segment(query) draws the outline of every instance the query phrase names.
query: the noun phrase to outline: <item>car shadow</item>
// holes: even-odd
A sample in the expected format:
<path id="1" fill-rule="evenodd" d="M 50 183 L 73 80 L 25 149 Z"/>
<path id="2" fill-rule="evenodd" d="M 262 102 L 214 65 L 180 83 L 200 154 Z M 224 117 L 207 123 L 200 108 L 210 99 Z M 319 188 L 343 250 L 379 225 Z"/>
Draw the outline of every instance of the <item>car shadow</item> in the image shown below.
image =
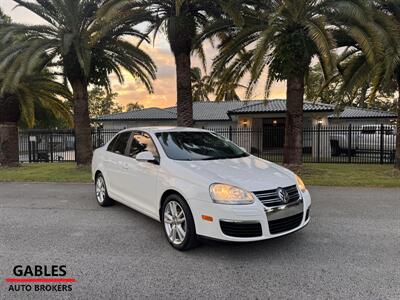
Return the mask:
<path id="1" fill-rule="evenodd" d="M 212 255 L 215 258 L 223 258 L 229 253 L 230 257 L 241 259 L 245 253 L 247 259 L 251 258 L 258 259 L 267 255 L 281 256 L 292 255 L 300 249 L 308 247 L 311 233 L 306 232 L 309 225 L 303 229 L 284 236 L 266 240 L 254 242 L 229 242 L 209 239 L 202 237 L 199 240 L 199 246 L 186 252 L 178 252 L 185 256 L 208 256 Z M 175 253 L 177 251 L 170 246 L 165 238 L 161 224 L 157 221 L 142 214 L 131 208 L 119 203 L 113 207 L 117 209 L 127 217 L 132 220 L 132 225 L 140 223 L 142 228 L 146 228 L 148 234 L 148 238 L 153 239 L 152 243 L 160 250 Z"/>

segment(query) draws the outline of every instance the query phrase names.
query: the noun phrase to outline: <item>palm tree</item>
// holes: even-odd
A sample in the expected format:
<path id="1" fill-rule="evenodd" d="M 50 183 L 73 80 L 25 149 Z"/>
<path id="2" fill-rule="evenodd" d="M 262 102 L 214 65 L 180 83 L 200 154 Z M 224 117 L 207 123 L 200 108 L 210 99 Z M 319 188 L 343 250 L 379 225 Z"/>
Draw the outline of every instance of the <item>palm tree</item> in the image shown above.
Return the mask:
<path id="1" fill-rule="evenodd" d="M 395 168 L 400 170 L 400 50 L 400 0 L 383 0 L 366 2 L 361 0 L 346 1 L 342 0 L 335 3 L 332 17 L 343 35 L 338 34 L 338 45 L 347 47 L 338 60 L 339 64 L 339 76 L 343 77 L 342 93 L 354 93 L 359 90 L 362 90 L 366 85 L 370 86 L 371 91 L 368 100 L 371 104 L 375 99 L 377 91 L 384 90 L 395 83 L 399 92 L 399 98 L 397 101 L 397 133 L 395 163 Z"/>
<path id="2" fill-rule="evenodd" d="M 212 84 L 210 80 L 211 79 L 209 75 L 205 75 L 203 76 L 201 69 L 197 67 L 193 67 L 191 71 L 192 89 L 193 101 L 210 101 L 209 94 L 213 93 L 214 91 Z"/>
<path id="3" fill-rule="evenodd" d="M 72 125 L 71 115 L 67 105 L 59 98 L 71 99 L 69 90 L 63 85 L 55 81 L 53 77 L 47 72 L 35 73 L 30 76 L 23 76 L 20 85 L 10 87 L 6 89 L 5 72 L 0 73 L 0 166 L 13 166 L 19 163 L 18 129 L 18 123 L 21 119 L 27 125 L 32 128 L 35 123 L 35 107 L 42 107 L 48 109 L 55 115 L 63 118 Z M 9 24 L 11 19 L 0 11 L 0 29 Z M 0 50 L 5 47 L 0 43 Z"/>
<path id="4" fill-rule="evenodd" d="M 219 1 L 205 0 L 109 0 L 106 6 L 108 11 L 112 11 L 115 13 L 108 14 L 108 20 L 112 20 L 121 14 L 125 16 L 130 15 L 130 18 L 134 20 L 140 19 L 149 24 L 146 32 L 146 36 L 153 33 L 154 39 L 160 31 L 165 35 L 175 58 L 176 69 L 177 101 L 177 122 L 178 126 L 193 126 L 193 120 L 191 72 L 191 54 L 196 51 L 200 57 L 204 59 L 205 55 L 201 43 L 199 43 L 197 38 L 201 32 L 210 22 L 212 17 L 217 16 L 220 12 Z"/>
<path id="5" fill-rule="evenodd" d="M 146 38 L 135 27 L 135 20 L 128 20 L 121 16 L 105 21 L 97 16 L 98 11 L 103 5 L 105 1 L 101 0 L 57 0 L 37 1 L 13 0 L 18 4 L 24 7 L 42 18 L 47 23 L 43 25 L 31 25 L 11 24 L 1 31 L 1 35 L 5 44 L 14 36 L 20 36 L 20 41 L 9 46 L 0 53 L 0 70 L 6 70 L 11 78 L 6 81 L 18 82 L 20 74 L 29 73 L 32 68 L 38 66 L 57 66 L 61 68 L 64 76 L 72 87 L 73 95 L 74 118 L 76 141 L 76 159 L 78 165 L 86 165 L 91 162 L 92 152 L 92 147 L 90 123 L 88 107 L 88 84 L 110 87 L 109 75 L 113 72 L 121 83 L 124 79 L 122 69 L 126 70 L 135 77 L 141 80 L 149 92 L 153 92 L 151 80 L 155 78 L 156 67 L 150 57 L 138 47 L 127 41 L 124 37 L 129 36 L 141 39 Z"/>
<path id="6" fill-rule="evenodd" d="M 214 73 L 223 74 L 227 67 L 234 69 L 236 83 L 246 74 L 251 74 L 246 96 L 250 97 L 255 86 L 268 68 L 268 75 L 265 85 L 266 97 L 273 81 L 287 81 L 287 105 L 284 156 L 284 164 L 298 166 L 302 165 L 302 140 L 303 118 L 303 106 L 305 87 L 305 78 L 313 58 L 319 59 L 324 68 L 325 74 L 331 73 L 334 68 L 334 61 L 330 52 L 334 47 L 334 40 L 328 29 L 325 14 L 327 0 L 278 0 L 272 1 L 261 0 L 257 1 L 237 1 L 237 13 L 233 13 L 234 25 L 219 46 L 220 53 L 214 64 Z"/>
<path id="7" fill-rule="evenodd" d="M 33 127 L 35 123 L 35 107 L 42 107 L 52 112 L 55 116 L 63 118 L 72 126 L 72 116 L 69 107 L 62 99 L 71 100 L 72 97 L 67 87 L 54 80 L 48 73 L 35 73 L 31 75 L 23 77 L 20 84 L 12 89 L 4 91 L 0 95 L 0 166 L 13 166 L 19 163 L 18 129 L 18 123 L 21 119 L 29 127 Z M 0 73 L 0 87 L 3 88 L 3 74 Z"/>

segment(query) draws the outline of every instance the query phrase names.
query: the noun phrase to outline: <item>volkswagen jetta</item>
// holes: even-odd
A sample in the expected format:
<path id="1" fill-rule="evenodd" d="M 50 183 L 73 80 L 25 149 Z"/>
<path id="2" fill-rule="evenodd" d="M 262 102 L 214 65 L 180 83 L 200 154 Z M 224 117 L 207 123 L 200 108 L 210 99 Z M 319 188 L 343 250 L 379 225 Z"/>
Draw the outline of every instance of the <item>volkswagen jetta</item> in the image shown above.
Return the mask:
<path id="1" fill-rule="evenodd" d="M 185 250 L 195 246 L 200 236 L 219 240 L 241 242 L 255 241 L 273 238 L 291 233 L 304 227 L 309 222 L 311 200 L 310 195 L 301 179 L 289 170 L 268 161 L 253 156 L 224 137 L 210 131 L 190 128 L 170 128 L 142 128 L 122 130 L 108 143 L 94 152 L 92 171 L 97 202 L 102 206 L 109 206 L 118 201 L 144 214 L 161 222 L 169 243 L 176 249 Z"/>

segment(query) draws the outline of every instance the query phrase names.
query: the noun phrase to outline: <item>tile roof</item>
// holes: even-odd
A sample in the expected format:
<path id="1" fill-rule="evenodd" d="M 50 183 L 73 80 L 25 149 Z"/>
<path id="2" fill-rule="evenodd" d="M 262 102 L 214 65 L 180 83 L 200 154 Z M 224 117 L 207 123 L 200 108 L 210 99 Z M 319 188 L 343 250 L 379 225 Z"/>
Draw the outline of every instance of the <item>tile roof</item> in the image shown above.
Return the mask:
<path id="1" fill-rule="evenodd" d="M 337 114 L 333 114 L 328 117 L 329 118 L 333 119 L 334 118 L 356 118 L 354 119 L 361 118 L 396 118 L 397 114 L 396 113 L 387 111 L 371 109 L 367 109 L 351 107 L 346 107 L 343 111 Z"/>
<path id="2" fill-rule="evenodd" d="M 279 99 L 273 100 L 236 101 L 218 102 L 197 102 L 193 103 L 193 115 L 194 121 L 230 121 L 230 115 L 252 113 L 274 113 L 272 112 L 283 113 L 286 111 L 286 100 Z M 99 121 L 116 121 L 139 120 L 176 120 L 177 116 L 177 107 L 164 108 L 166 109 L 156 108 L 150 108 L 128 112 L 102 116 L 97 119 Z M 395 113 L 376 110 L 347 107 L 344 111 L 339 114 L 331 114 L 328 118 L 392 118 L 397 117 Z M 304 108 L 304 112 L 334 112 L 334 105 L 320 103 L 316 103 L 305 101 Z"/>
<path id="3" fill-rule="evenodd" d="M 173 120 L 177 118 L 176 113 L 166 110 L 159 108 L 146 108 L 148 109 L 136 110 L 128 112 L 114 114 L 102 116 L 96 119 L 99 121 L 110 121 L 143 120 Z"/>
<path id="4" fill-rule="evenodd" d="M 263 102 L 261 101 L 228 101 L 224 102 L 193 102 L 193 117 L 195 121 L 229 121 L 230 119 L 227 113 L 228 111 L 244 107 L 251 104 Z M 142 120 L 172 120 L 176 119 L 177 111 L 177 106 L 163 109 L 159 108 L 150 108 L 123 113 L 102 116 L 96 119 L 98 121 L 111 121 Z"/>
<path id="5" fill-rule="evenodd" d="M 286 100 L 280 99 L 276 99 L 274 100 L 257 101 L 260 102 L 255 104 L 250 105 L 237 109 L 229 111 L 229 114 L 257 113 L 283 112 L 286 112 Z M 329 111 L 334 112 L 334 105 L 320 103 L 316 103 L 304 101 L 304 112 L 319 111 Z"/>
<path id="6" fill-rule="evenodd" d="M 193 119 L 196 121 L 229 121 L 230 119 L 228 113 L 230 111 L 246 107 L 246 106 L 260 103 L 263 101 L 235 101 L 217 102 L 208 102 L 193 102 Z M 172 107 L 165 110 L 176 113 L 178 108 Z"/>

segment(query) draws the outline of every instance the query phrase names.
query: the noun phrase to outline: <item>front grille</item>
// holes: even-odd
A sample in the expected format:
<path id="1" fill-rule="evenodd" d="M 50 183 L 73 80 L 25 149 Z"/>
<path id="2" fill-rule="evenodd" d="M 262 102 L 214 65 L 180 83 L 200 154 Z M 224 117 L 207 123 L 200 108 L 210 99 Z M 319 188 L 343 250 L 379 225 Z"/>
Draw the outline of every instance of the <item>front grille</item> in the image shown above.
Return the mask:
<path id="1" fill-rule="evenodd" d="M 262 236 L 262 231 L 261 224 L 259 223 L 239 223 L 223 221 L 221 219 L 220 223 L 221 229 L 224 234 L 228 236 L 237 237 L 247 238 L 252 237 L 257 237 Z"/>
<path id="2" fill-rule="evenodd" d="M 301 214 L 297 214 L 290 217 L 279 219 L 271 221 L 268 222 L 269 226 L 270 233 L 273 234 L 283 233 L 284 232 L 289 231 L 296 228 L 296 227 L 300 226 L 301 223 L 303 218 L 303 213 L 299 213 Z"/>
<path id="3" fill-rule="evenodd" d="M 270 190 L 253 192 L 257 197 L 263 204 L 264 206 L 269 207 L 278 206 L 283 204 L 281 200 L 278 195 L 277 189 L 273 189 L 275 190 Z M 289 203 L 295 202 L 299 200 L 300 196 L 296 185 L 295 185 L 283 188 L 289 195 Z"/>

